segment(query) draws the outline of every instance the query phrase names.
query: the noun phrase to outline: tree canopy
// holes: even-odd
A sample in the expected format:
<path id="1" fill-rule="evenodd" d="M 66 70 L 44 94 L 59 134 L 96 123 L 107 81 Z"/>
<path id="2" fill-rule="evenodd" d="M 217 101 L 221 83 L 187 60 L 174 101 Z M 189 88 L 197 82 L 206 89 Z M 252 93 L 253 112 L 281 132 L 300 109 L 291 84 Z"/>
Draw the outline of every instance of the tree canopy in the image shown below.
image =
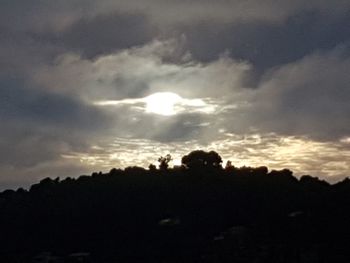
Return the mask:
<path id="1" fill-rule="evenodd" d="M 191 152 L 187 155 L 183 156 L 181 161 L 184 166 L 190 169 L 194 169 L 213 168 L 221 168 L 222 160 L 221 156 L 216 152 L 214 151 L 207 152 L 202 150 L 196 150 Z"/>

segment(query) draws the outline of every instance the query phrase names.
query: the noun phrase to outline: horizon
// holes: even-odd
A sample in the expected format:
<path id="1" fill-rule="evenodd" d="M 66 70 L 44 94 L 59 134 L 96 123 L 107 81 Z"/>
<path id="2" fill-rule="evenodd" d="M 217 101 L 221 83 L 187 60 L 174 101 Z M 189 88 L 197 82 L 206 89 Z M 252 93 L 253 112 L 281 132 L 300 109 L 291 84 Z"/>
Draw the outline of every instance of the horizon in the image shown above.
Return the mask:
<path id="1" fill-rule="evenodd" d="M 16 191 L 19 189 L 23 189 L 29 191 L 32 186 L 38 184 L 43 180 L 48 179 L 54 180 L 63 181 L 70 178 L 78 180 L 82 176 L 94 177 L 92 176 L 98 174 L 105 175 L 110 174 L 112 170 L 118 170 L 123 172 L 127 172 L 128 168 L 140 168 L 146 171 L 152 172 L 152 164 L 156 170 L 163 173 L 168 171 L 170 172 L 179 168 L 187 170 L 190 168 L 186 166 L 186 164 L 182 163 L 182 158 L 178 159 L 173 159 L 173 157 L 170 153 L 166 155 L 170 157 L 166 163 L 167 163 L 166 169 L 162 168 L 160 159 L 165 158 L 165 156 L 159 156 L 158 161 L 156 161 L 147 165 L 140 165 L 134 164 L 129 166 L 121 167 L 112 167 L 108 170 L 90 171 L 77 175 L 63 175 L 55 177 L 50 176 L 42 178 L 40 178 L 36 181 L 26 185 L 19 185 L 13 186 L 9 188 L 0 187 L 0 193 L 7 190 L 12 190 Z M 267 176 L 274 172 L 290 171 L 292 176 L 299 181 L 304 177 L 311 177 L 319 181 L 327 182 L 330 185 L 335 185 L 339 183 L 344 182 L 350 177 L 347 176 L 338 180 L 330 181 L 326 179 L 310 174 L 297 174 L 292 170 L 288 168 L 270 169 L 272 168 L 264 165 L 254 166 L 244 165 L 238 166 L 234 164 L 231 160 L 227 159 L 228 160 L 222 159 L 219 153 L 218 153 L 222 161 L 219 165 L 220 170 L 225 171 L 232 172 L 231 168 L 244 171 L 247 168 L 255 169 L 264 167 L 267 168 Z M 205 151 L 198 149 L 187 153 L 189 154 L 197 151 L 204 152 L 208 153 L 210 151 Z M 231 176 L 235 174 L 234 173 L 229 175 Z"/>

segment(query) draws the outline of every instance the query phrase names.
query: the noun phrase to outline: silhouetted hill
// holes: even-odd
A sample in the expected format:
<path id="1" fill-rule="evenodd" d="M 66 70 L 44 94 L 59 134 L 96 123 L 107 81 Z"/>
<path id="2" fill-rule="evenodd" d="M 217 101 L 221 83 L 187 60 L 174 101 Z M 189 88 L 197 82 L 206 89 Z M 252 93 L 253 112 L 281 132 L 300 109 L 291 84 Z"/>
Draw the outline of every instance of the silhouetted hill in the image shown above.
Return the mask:
<path id="1" fill-rule="evenodd" d="M 63 180 L 47 178 L 32 186 L 29 191 L 20 189 L 16 191 L 8 190 L 0 193 L 0 262 L 32 262 L 35 256 L 48 251 L 57 258 L 46 261 L 37 257 L 34 262 L 107 262 L 350 262 L 350 179 L 331 185 L 314 177 L 304 176 L 297 180 L 289 170 L 274 171 L 268 172 L 266 167 L 252 168 L 248 167 L 238 168 L 228 165 L 224 170 L 218 155 L 202 152 L 183 157 L 183 166 L 169 169 L 167 165 L 171 158 L 160 158 L 161 170 L 151 166 L 149 170 L 138 167 L 130 167 L 123 170 L 113 169 L 108 173 L 94 173 L 90 176 L 82 176 L 77 179 L 67 178 Z M 46 252 L 41 258 L 50 258 Z"/>

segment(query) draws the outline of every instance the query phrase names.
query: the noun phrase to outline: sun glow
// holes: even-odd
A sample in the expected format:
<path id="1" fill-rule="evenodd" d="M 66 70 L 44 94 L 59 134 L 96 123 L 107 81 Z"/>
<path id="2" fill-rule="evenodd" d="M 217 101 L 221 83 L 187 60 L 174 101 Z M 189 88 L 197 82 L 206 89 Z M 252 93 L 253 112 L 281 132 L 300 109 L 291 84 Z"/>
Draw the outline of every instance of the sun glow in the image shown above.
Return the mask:
<path id="1" fill-rule="evenodd" d="M 166 116 L 170 116 L 182 113 L 195 112 L 203 114 L 209 114 L 213 113 L 217 110 L 218 106 L 215 102 L 208 100 L 200 98 L 184 98 L 175 93 L 171 92 L 157 92 L 143 98 L 128 98 L 120 100 L 104 100 L 91 102 L 95 105 L 102 107 L 121 107 L 129 105 L 131 109 L 143 112 Z"/>
<path id="2" fill-rule="evenodd" d="M 146 112 L 151 113 L 167 116 L 175 115 L 176 114 L 176 110 L 175 108 L 176 104 L 177 104 L 181 103 L 182 99 L 180 96 L 175 93 L 169 92 L 159 92 L 151 95 L 145 98 L 146 106 Z"/>

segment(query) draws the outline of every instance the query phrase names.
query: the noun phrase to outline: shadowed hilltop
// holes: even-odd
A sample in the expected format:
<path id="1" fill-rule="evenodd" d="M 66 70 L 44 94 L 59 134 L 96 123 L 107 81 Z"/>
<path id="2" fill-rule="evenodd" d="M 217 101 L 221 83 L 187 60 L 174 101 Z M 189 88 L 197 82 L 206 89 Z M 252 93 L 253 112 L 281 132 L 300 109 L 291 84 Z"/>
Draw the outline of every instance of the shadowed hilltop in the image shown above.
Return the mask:
<path id="1" fill-rule="evenodd" d="M 108 173 L 94 173 L 90 176 L 81 176 L 77 179 L 67 178 L 63 180 L 47 178 L 32 186 L 29 191 L 21 189 L 3 191 L 0 195 L 0 262 L 7 262 L 350 262 L 350 179 L 332 185 L 315 177 L 304 176 L 299 179 L 295 178 L 290 170 L 270 171 L 265 167 L 249 167 L 237 168 L 228 163 L 223 169 L 221 157 L 215 152 L 194 151 L 182 158 L 182 166 L 169 168 L 170 155 L 159 158 L 159 168 L 151 164 L 148 169 L 137 167 L 129 167 L 123 170 L 113 169 Z"/>

